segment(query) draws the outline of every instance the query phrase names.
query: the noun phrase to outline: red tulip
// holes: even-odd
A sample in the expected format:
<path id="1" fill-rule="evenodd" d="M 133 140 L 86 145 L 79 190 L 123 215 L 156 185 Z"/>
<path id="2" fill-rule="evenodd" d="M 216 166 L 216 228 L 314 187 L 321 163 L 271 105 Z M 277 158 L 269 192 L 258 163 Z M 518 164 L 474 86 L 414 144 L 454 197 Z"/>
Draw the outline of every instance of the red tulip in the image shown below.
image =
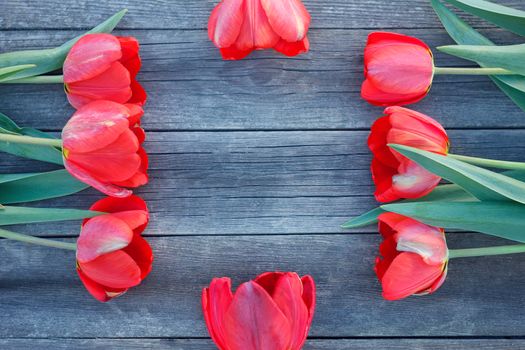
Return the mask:
<path id="1" fill-rule="evenodd" d="M 374 156 L 371 167 L 373 179 L 376 186 L 375 198 L 381 202 L 388 202 L 403 198 L 419 198 L 431 192 L 440 182 L 441 178 L 431 173 L 416 163 L 389 148 L 387 144 L 401 144 L 444 155 L 448 153 L 449 141 L 446 131 L 437 121 L 423 114 L 401 107 L 390 107 L 385 109 L 386 116 L 380 118 L 373 124 L 368 141 L 368 145 Z"/>
<path id="2" fill-rule="evenodd" d="M 447 274 L 448 256 L 448 250 L 443 229 L 426 225 L 410 218 L 392 213 L 384 213 L 379 216 L 379 230 L 384 239 L 380 247 L 380 257 L 376 258 L 375 271 L 382 285 L 384 298 L 388 300 L 397 300 L 413 295 L 421 295 L 433 293 L 444 283 Z"/>
<path id="3" fill-rule="evenodd" d="M 204 289 L 202 295 L 202 305 L 205 319 L 210 335 L 219 349 L 226 350 L 300 350 L 305 341 L 314 315 L 315 303 L 315 285 L 311 276 L 299 277 L 296 273 L 268 272 L 259 276 L 254 280 L 244 283 L 232 295 L 231 286 L 231 280 L 225 277 L 213 279 L 209 287 Z"/>
<path id="4" fill-rule="evenodd" d="M 434 71 L 433 55 L 429 47 L 423 42 L 416 38 L 394 33 L 382 32 L 374 32 L 369 35 L 364 55 L 365 73 L 365 80 L 362 86 L 361 93 L 362 98 L 372 104 L 382 106 L 402 105 L 414 103 L 424 98 L 428 92 L 432 83 Z"/>
<path id="5" fill-rule="evenodd" d="M 151 248 L 141 234 L 147 225 L 149 218 L 149 214 L 145 203 L 139 196 L 132 196 L 125 198 L 116 198 L 108 197 L 97 202 L 89 209 L 109 213 L 109 214 L 98 216 L 84 221 L 80 235 L 77 242 L 77 270 L 79 277 L 90 294 L 99 301 L 105 302 L 124 293 L 130 288 L 138 285 L 150 273 L 153 260 L 153 256 Z"/>
<path id="6" fill-rule="evenodd" d="M 92 102 L 79 109 L 71 118 L 62 131 L 64 162 L 66 169 L 75 177 L 108 195 L 116 197 L 127 197 L 133 192 L 122 187 L 137 187 L 148 182 L 147 168 L 148 164 L 148 157 L 142 146 L 145 136 L 139 123 L 144 111 L 138 106 L 131 104 L 122 105 L 114 102 L 101 100 Z"/>
<path id="7" fill-rule="evenodd" d="M 141 66 L 141 60 L 139 54 L 139 43 L 134 37 L 118 37 L 108 34 L 89 34 L 84 36 L 75 43 L 68 54 L 63 66 L 65 88 L 70 104 L 77 109 L 92 101 L 99 100 L 108 100 L 120 103 L 131 103 L 142 105 L 146 102 L 146 93 L 136 80 L 136 76 Z"/>
<path id="8" fill-rule="evenodd" d="M 242 59 L 254 50 L 272 48 L 288 56 L 294 56 L 309 50 L 309 44 L 307 33 L 310 22 L 310 15 L 300 0 L 222 0 L 215 8 L 211 14 L 208 25 L 208 32 L 210 40 L 219 48 L 224 59 Z"/>

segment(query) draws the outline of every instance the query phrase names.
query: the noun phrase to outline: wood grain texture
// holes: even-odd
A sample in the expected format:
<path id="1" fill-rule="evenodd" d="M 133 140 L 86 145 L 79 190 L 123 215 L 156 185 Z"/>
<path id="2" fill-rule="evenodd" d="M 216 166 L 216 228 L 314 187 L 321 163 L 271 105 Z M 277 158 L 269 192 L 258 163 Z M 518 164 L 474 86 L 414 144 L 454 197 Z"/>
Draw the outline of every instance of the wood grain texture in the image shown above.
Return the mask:
<path id="1" fill-rule="evenodd" d="M 523 299 L 525 255 L 451 261 L 447 282 L 437 293 L 429 297 L 410 298 L 400 302 L 389 302 L 381 299 L 379 286 L 372 269 L 374 258 L 380 240 L 378 234 L 366 235 L 343 235 L 199 237 L 153 237 L 149 239 L 156 255 L 153 271 L 143 284 L 111 303 L 102 304 L 92 299 L 83 288 L 75 272 L 74 253 L 37 247 L 28 247 L 18 242 L 0 241 L 0 323 L 0 337 L 30 338 L 81 337 L 207 337 L 200 307 L 200 291 L 215 276 L 231 276 L 235 286 L 267 270 L 290 270 L 313 275 L 318 288 L 316 316 L 310 333 L 312 337 L 454 336 L 510 336 L 525 333 L 525 324 L 520 309 Z M 449 247 L 500 245 L 504 240 L 491 239 L 479 234 L 457 233 L 448 235 Z"/>
<path id="2" fill-rule="evenodd" d="M 475 349 L 484 350 L 522 350 L 525 346 L 525 340 L 499 339 L 406 339 L 389 339 L 385 340 L 377 339 L 332 339 L 328 340 L 320 339 L 309 339 L 305 345 L 304 350 L 368 350 L 372 349 L 391 350 L 440 350 L 444 349 L 455 350 Z M 12 350 L 35 349 L 44 349 L 67 350 L 71 349 L 92 350 L 104 348 L 118 350 L 136 350 L 140 349 L 163 350 L 212 350 L 216 349 L 211 340 L 201 339 L 171 339 L 167 338 L 153 339 L 123 339 L 118 339 L 0 339 L 0 347 L 6 347 Z"/>
<path id="3" fill-rule="evenodd" d="M 363 78 L 362 53 L 368 30 L 314 30 L 311 35 L 312 49 L 308 54 L 288 59 L 270 51 L 256 52 L 246 60 L 234 62 L 221 60 L 219 53 L 207 39 L 205 31 L 120 31 L 123 35 L 136 35 L 142 43 L 143 68 L 139 77 L 149 94 L 144 125 L 149 130 L 254 130 L 367 129 L 375 118 L 382 114 L 382 108 L 372 106 L 360 99 L 360 86 Z M 523 112 L 511 102 L 487 77 L 457 76 L 437 76 L 428 98 L 412 107 L 437 118 L 448 128 L 510 128 L 525 127 Z M 74 110 L 69 106 L 61 85 L 40 86 L 30 85 L 24 86 L 0 85 L 0 101 L 2 111 L 24 125 L 59 131 Z M 58 44 L 80 33 L 68 31 L 0 31 L 0 47 L 4 50 L 50 47 Z M 402 32 L 420 37 L 433 47 L 451 43 L 450 39 L 442 29 L 420 30 L 402 30 Z M 464 66 L 470 63 L 438 53 L 435 60 L 439 66 Z M 488 31 L 489 36 L 498 38 L 499 43 L 517 42 L 521 40 L 501 31 Z M 497 112 L 498 119 L 486 112 L 487 105 Z"/>
<path id="4" fill-rule="evenodd" d="M 129 13 L 119 26 L 125 28 L 200 29 L 206 28 L 209 15 L 218 0 L 182 1 L 165 1 L 153 0 L 139 1 L 129 0 L 100 2 L 95 0 L 80 1 L 66 0 L 28 1 L 2 0 L 2 14 L 10 14 L 0 16 L 0 27 L 9 29 L 32 28 L 85 28 L 96 25 L 112 14 L 124 8 L 129 9 Z M 312 28 L 402 28 L 437 27 L 439 25 L 428 0 L 399 0 L 392 2 L 381 0 L 356 0 L 352 1 L 340 0 L 303 0 L 313 18 Z M 497 0 L 502 4 L 524 9 L 525 7 L 520 0 Z M 37 23 L 27 18 L 38 18 Z M 479 20 L 474 22 L 486 24 Z"/>
<path id="5" fill-rule="evenodd" d="M 371 156 L 366 144 L 367 131 L 310 131 L 306 132 L 149 132 L 146 147 L 151 159 L 150 184 L 136 191 L 147 200 L 152 213 L 152 220 L 147 235 L 280 234 L 328 233 L 343 232 L 338 226 L 348 219 L 364 212 L 377 205 L 372 196 L 374 190 L 369 171 Z M 450 137 L 454 153 L 519 161 L 523 159 L 525 130 L 451 130 Z M 75 196 L 28 205 L 41 206 L 87 208 L 102 195 L 92 189 Z M 0 166 L 12 172 L 34 171 L 55 168 L 46 164 L 35 162 L 17 162 L 15 157 L 2 156 Z M 39 233 L 74 235 L 78 233 L 77 222 L 62 225 L 39 225 Z M 363 231 L 375 233 L 376 227 L 367 227 Z M 35 225 L 19 229 L 33 232 Z"/>

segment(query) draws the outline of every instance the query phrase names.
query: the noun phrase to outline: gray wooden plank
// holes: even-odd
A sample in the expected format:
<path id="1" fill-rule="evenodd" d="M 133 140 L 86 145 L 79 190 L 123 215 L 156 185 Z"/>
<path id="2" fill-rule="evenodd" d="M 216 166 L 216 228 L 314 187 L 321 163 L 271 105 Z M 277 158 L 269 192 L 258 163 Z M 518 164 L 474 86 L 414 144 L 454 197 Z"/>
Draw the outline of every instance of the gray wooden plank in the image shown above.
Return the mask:
<path id="1" fill-rule="evenodd" d="M 525 346 L 525 340 L 503 339 L 382 339 L 309 339 L 304 346 L 304 350 L 340 350 L 344 349 L 361 350 L 377 349 L 386 350 L 439 350 L 443 349 L 456 350 L 476 349 L 483 350 L 522 350 Z M 176 350 L 212 350 L 216 348 L 210 339 L 174 339 L 160 338 L 158 339 L 0 339 L 0 347 L 5 347 L 11 350 L 37 349 L 74 350 L 92 350 L 104 348 L 119 350 L 150 349 L 155 350 L 167 349 Z"/>
<path id="2" fill-rule="evenodd" d="M 198 237 L 157 237 L 149 239 L 156 255 L 153 272 L 142 285 L 111 303 L 103 304 L 90 298 L 75 274 L 74 252 L 29 246 L 16 242 L 0 240 L 0 338 L 109 337 L 207 337 L 200 309 L 200 290 L 215 276 L 231 276 L 235 285 L 267 270 L 291 270 L 314 276 L 318 287 L 317 311 L 310 335 L 314 337 L 361 337 L 510 336 L 525 335 L 524 315 L 519 311 L 523 304 L 525 255 L 462 259 L 451 262 L 447 281 L 437 293 L 429 297 L 410 298 L 399 302 L 383 301 L 372 268 L 380 238 L 377 234 L 367 235 L 346 235 Z M 450 247 L 498 245 L 505 242 L 479 234 L 457 233 L 446 236 Z"/>
<path id="3" fill-rule="evenodd" d="M 80 1 L 40 0 L 23 1 L 6 0 L 2 1 L 2 11 L 10 15 L 0 17 L 0 27 L 12 29 L 26 28 L 82 28 L 95 25 L 110 15 L 124 8 L 129 8 L 129 13 L 122 22 L 121 27 L 130 28 L 158 28 L 201 29 L 206 27 L 209 14 L 218 0 L 190 1 L 158 1 L 150 0 L 138 2 L 133 0 L 105 1 L 101 3 L 95 0 Z M 312 27 L 316 28 L 340 28 L 431 27 L 440 26 L 427 0 L 400 0 L 393 2 L 378 0 L 357 0 L 353 1 L 333 0 L 328 3 L 324 0 L 303 0 L 313 18 Z M 499 3 L 523 9 L 525 8 L 521 0 L 498 0 Z M 27 20 L 32 17 L 36 20 Z"/>
<path id="4" fill-rule="evenodd" d="M 284 58 L 272 52 L 258 52 L 241 62 L 225 62 L 207 38 L 205 31 L 139 31 L 120 31 L 125 35 L 136 35 L 143 44 L 144 65 L 140 78 L 149 94 L 144 125 L 148 130 L 218 130 L 359 129 L 368 128 L 373 120 L 382 113 L 382 108 L 371 106 L 360 99 L 360 85 L 362 81 L 362 53 L 368 30 L 318 30 L 311 32 L 312 49 L 309 54 L 293 58 Z M 486 77 L 440 76 L 435 79 L 430 95 L 414 108 L 440 119 L 448 128 L 506 127 L 510 128 L 525 127 L 523 112 L 517 107 Z M 58 131 L 73 111 L 67 102 L 61 86 L 24 86 L 0 85 L 0 103 L 2 112 L 12 117 L 22 124 Z M 78 33 L 69 31 L 0 31 L 0 48 L 10 50 L 53 46 Z M 434 47 L 452 42 L 442 29 L 427 30 L 419 29 L 402 31 L 420 37 Z M 466 65 L 470 63 L 437 53 L 436 63 L 443 66 Z M 518 42 L 515 37 L 500 31 L 489 31 L 490 36 L 499 38 L 499 42 Z M 496 111 L 501 118 L 484 117 L 488 111 Z"/>
<path id="5" fill-rule="evenodd" d="M 358 215 L 376 206 L 372 196 L 374 190 L 369 173 L 370 153 L 366 145 L 367 131 L 310 131 L 306 132 L 149 132 L 146 146 L 151 158 L 151 183 L 137 191 L 147 200 L 153 213 L 148 235 L 229 234 L 329 233 L 343 232 L 338 226 L 350 217 Z M 451 130 L 452 152 L 492 158 L 523 161 L 525 130 Z M 42 206 L 87 208 L 102 195 L 94 190 L 88 190 L 78 195 L 29 205 Z M 1 171 L 12 173 L 55 168 L 46 164 L 17 159 L 11 156 L 1 155 L 0 162 Z M 77 221 L 60 225 L 38 225 L 39 234 L 77 235 L 78 231 Z M 34 231 L 34 225 L 16 229 Z M 375 232 L 375 227 L 368 227 L 365 232 Z"/>

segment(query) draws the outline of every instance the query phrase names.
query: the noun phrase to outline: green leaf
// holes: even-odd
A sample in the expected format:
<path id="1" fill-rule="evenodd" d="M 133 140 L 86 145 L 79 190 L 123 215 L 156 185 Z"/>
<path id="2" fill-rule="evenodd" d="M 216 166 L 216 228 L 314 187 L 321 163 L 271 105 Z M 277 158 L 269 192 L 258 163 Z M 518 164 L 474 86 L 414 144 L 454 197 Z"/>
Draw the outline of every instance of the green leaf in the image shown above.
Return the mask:
<path id="1" fill-rule="evenodd" d="M 77 220 L 103 215 L 104 213 L 86 210 L 68 209 L 42 208 L 20 207 L 4 206 L 0 212 L 0 226 L 7 225 L 37 223 L 59 221 Z"/>
<path id="2" fill-rule="evenodd" d="M 525 75 L 525 66 L 523 63 L 523 59 L 525 56 L 525 44 L 520 44 L 518 45 L 495 46 L 481 45 L 451 45 L 438 47 L 438 50 L 458 57 L 476 62 L 486 67 L 504 68 L 520 75 Z"/>
<path id="3" fill-rule="evenodd" d="M 446 7 L 438 0 L 431 0 L 432 5 L 440 20 L 453 40 L 462 45 L 495 45 L 490 40 L 479 33 L 461 19 Z M 503 92 L 525 112 L 525 76 L 489 76 Z"/>
<path id="4" fill-rule="evenodd" d="M 67 42 L 61 46 L 53 49 L 33 50 L 11 52 L 0 54 L 0 68 L 29 64 L 33 64 L 37 67 L 23 70 L 3 80 L 6 81 L 44 74 L 61 68 L 66 57 L 69 51 L 76 41 L 84 35 L 81 35 Z M 128 10 L 122 10 L 109 18 L 105 21 L 84 34 L 97 33 L 110 33 L 116 26 Z"/>
<path id="5" fill-rule="evenodd" d="M 77 180 L 64 169 L 59 170 L 42 173 L 26 174 L 18 174 L 0 175 L 0 203 L 7 204 L 28 202 L 64 196 L 76 193 L 90 187 L 87 185 Z"/>
<path id="6" fill-rule="evenodd" d="M 525 36 L 525 11 L 515 9 L 484 0 L 444 0 L 447 2 L 469 13 L 482 18 L 499 26 L 520 35 Z"/>
<path id="7" fill-rule="evenodd" d="M 463 162 L 452 158 L 411 147 L 399 145 L 388 145 L 393 149 L 410 159 L 416 162 L 429 171 L 447 180 L 456 184 L 480 200 L 487 200 L 498 201 L 511 200 L 525 204 L 525 183 L 502 174 L 498 173 Z"/>
<path id="8" fill-rule="evenodd" d="M 0 151 L 1 151 L 23 157 L 52 163 L 62 165 L 63 163 L 62 153 L 60 149 L 51 146 L 31 145 L 12 143 L 0 141 Z M 4 114 L 0 113 L 0 133 L 4 133 L 37 137 L 46 138 L 56 138 L 53 136 L 36 129 L 26 128 L 21 128 Z"/>
<path id="9" fill-rule="evenodd" d="M 36 65 L 32 64 L 26 64 L 24 65 L 20 65 L 8 67 L 0 68 L 0 82 L 5 79 L 17 73 L 27 69 L 36 67 Z"/>
<path id="10" fill-rule="evenodd" d="M 440 227 L 447 229 L 456 229 L 480 232 L 520 242 L 525 242 L 525 206 L 521 204 L 513 202 L 496 202 L 484 201 L 482 202 L 427 202 L 409 203 L 389 204 L 381 206 L 383 209 L 392 212 L 410 217 L 429 225 Z"/>

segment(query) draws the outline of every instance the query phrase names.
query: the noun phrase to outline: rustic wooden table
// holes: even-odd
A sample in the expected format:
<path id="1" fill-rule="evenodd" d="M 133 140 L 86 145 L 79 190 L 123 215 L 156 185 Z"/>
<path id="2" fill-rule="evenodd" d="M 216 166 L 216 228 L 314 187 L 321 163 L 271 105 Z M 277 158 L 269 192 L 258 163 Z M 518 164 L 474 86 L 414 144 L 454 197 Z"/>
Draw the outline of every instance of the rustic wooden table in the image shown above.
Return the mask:
<path id="1" fill-rule="evenodd" d="M 374 226 L 348 233 L 339 229 L 341 222 L 374 206 L 366 140 L 369 126 L 382 111 L 363 102 L 359 96 L 362 73 L 362 53 L 367 34 L 374 30 L 393 30 L 420 37 L 433 47 L 451 42 L 426 0 L 304 0 L 313 17 L 310 54 L 287 59 L 272 52 L 258 52 L 239 62 L 224 62 L 207 38 L 206 23 L 215 0 L 181 1 L 134 1 L 0 0 L 0 51 L 56 46 L 126 6 L 130 10 L 116 33 L 135 36 L 142 42 L 143 69 L 139 77 L 150 95 L 143 124 L 149 133 L 146 147 L 151 156 L 151 183 L 139 191 L 149 203 L 153 216 L 147 235 L 157 256 L 152 273 L 143 285 L 109 304 L 98 303 L 89 296 L 76 276 L 74 254 L 0 240 L 0 349 L 142 349 L 213 349 L 201 315 L 200 291 L 215 276 L 232 276 L 235 285 L 267 270 L 290 270 L 313 275 L 318 284 L 318 307 L 306 349 L 525 349 L 525 318 L 524 313 L 525 255 L 452 261 L 446 283 L 435 295 L 390 303 L 382 299 L 372 264 L 380 241 Z M 412 107 L 437 118 L 449 129 L 454 152 L 524 161 L 525 148 L 525 114 L 514 105 L 485 77 L 439 77 L 426 100 Z M 0 110 L 22 125 L 32 126 L 58 132 L 72 113 L 60 86 L 9 86 L 0 86 Z M 71 240 L 78 234 L 78 222 L 17 227 L 18 231 Z M 77 195 L 36 204 L 42 206 L 86 208 L 102 195 L 89 189 Z M 460 232 L 447 235 L 450 247 L 479 246 L 502 242 L 479 234 Z M 0 161 L 3 173 L 53 169 L 47 165 L 2 155 Z M 500 43 L 519 42 L 519 38 L 474 19 L 475 25 Z M 440 66 L 468 64 L 437 53 Z M 500 0 L 505 4 L 525 9 L 522 0 Z"/>

